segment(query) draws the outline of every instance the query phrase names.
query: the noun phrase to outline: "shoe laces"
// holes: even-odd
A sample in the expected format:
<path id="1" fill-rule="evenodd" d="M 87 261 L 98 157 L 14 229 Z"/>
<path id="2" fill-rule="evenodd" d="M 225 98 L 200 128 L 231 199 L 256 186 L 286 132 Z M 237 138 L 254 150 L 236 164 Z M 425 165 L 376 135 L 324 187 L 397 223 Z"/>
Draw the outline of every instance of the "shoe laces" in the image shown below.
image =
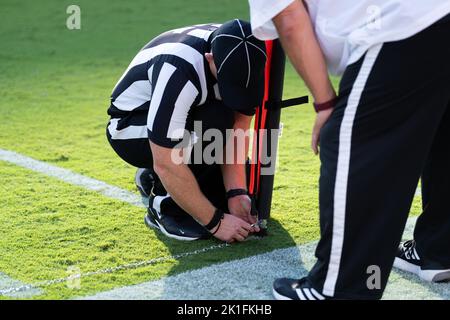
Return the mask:
<path id="1" fill-rule="evenodd" d="M 419 260 L 419 257 L 416 250 L 415 251 L 416 245 L 416 244 L 414 240 L 409 240 L 403 243 L 403 253 L 406 258 L 409 259 Z"/>

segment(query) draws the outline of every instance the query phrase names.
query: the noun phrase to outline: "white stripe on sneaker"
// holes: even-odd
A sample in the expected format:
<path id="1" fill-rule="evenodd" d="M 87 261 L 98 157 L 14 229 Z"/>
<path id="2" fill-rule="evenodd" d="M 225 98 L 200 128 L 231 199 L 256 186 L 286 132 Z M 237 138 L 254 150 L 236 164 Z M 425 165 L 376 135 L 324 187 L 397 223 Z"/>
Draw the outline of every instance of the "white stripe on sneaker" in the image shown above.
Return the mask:
<path id="1" fill-rule="evenodd" d="M 414 247 L 413 254 L 413 255 L 416 260 L 420 260 L 420 258 L 415 248 Z"/>
<path id="2" fill-rule="evenodd" d="M 300 300 L 307 300 L 307 299 L 304 295 L 301 288 L 297 289 L 296 288 L 296 292 Z"/>
<path id="3" fill-rule="evenodd" d="M 312 294 L 309 288 L 303 288 L 303 292 L 304 292 L 308 300 L 317 300 Z"/>
<path id="4" fill-rule="evenodd" d="M 313 288 L 311 288 L 311 291 L 314 296 L 319 300 L 323 300 L 326 298 L 318 292 Z"/>
<path id="5" fill-rule="evenodd" d="M 339 137 L 339 148 L 334 196 L 334 204 L 332 240 L 330 258 L 326 278 L 324 284 L 323 293 L 328 296 L 334 296 L 335 289 L 340 267 L 344 239 L 347 198 L 348 181 L 349 173 L 352 139 L 353 126 L 358 106 L 368 78 L 371 72 L 382 46 L 382 44 L 373 47 L 367 52 L 358 75 L 354 83 L 350 94 L 341 125 Z"/>

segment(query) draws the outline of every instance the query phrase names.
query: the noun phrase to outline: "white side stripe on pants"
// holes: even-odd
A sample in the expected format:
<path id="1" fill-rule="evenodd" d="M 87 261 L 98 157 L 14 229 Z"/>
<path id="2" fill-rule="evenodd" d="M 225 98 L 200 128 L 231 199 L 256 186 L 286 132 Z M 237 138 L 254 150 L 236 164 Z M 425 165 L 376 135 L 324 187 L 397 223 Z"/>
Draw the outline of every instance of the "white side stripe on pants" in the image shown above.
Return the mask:
<path id="1" fill-rule="evenodd" d="M 353 126 L 355 117 L 362 93 L 382 46 L 382 44 L 370 48 L 366 54 L 360 70 L 349 96 L 343 119 L 341 124 L 339 140 L 339 148 L 334 197 L 333 231 L 332 236 L 332 244 L 329 265 L 323 289 L 323 294 L 329 296 L 334 296 L 335 288 L 339 272 L 344 238 L 346 207 L 349 169 L 351 150 L 351 145 Z"/>

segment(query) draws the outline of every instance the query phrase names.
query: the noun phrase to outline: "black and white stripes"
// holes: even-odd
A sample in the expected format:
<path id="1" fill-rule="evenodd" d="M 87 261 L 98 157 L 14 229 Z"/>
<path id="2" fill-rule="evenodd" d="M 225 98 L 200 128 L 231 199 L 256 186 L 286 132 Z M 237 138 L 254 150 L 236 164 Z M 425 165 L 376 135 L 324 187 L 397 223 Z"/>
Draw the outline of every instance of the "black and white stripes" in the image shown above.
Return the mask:
<path id="1" fill-rule="evenodd" d="M 325 297 L 318 292 L 314 289 L 305 287 L 306 288 L 300 288 L 296 289 L 297 294 L 300 300 L 325 300 Z"/>
<path id="2" fill-rule="evenodd" d="M 204 104 L 210 94 L 217 99 L 213 88 L 214 84 L 205 72 L 205 63 L 204 54 L 207 49 L 207 41 L 212 32 L 221 25 L 208 24 L 182 28 L 167 32 L 157 37 L 144 47 L 134 58 L 114 88 L 111 98 L 111 105 L 107 113 L 113 118 L 108 128 L 112 138 L 117 140 L 130 139 L 149 138 L 156 144 L 167 147 L 173 147 L 182 139 L 189 111 L 192 107 Z M 148 112 L 147 122 L 131 124 L 121 120 L 132 114 L 130 113 Z"/>
<path id="3" fill-rule="evenodd" d="M 316 290 L 312 286 L 306 278 L 298 279 L 280 278 L 276 279 L 273 285 L 273 293 L 274 297 L 278 300 L 326 300 L 327 298 Z"/>
<path id="4" fill-rule="evenodd" d="M 338 158 L 334 192 L 334 202 L 332 243 L 327 273 L 322 292 L 328 296 L 334 296 L 336 284 L 339 276 L 344 241 L 345 231 L 347 200 L 348 183 L 350 168 L 350 163 L 352 144 L 352 135 L 354 122 L 356 114 L 364 88 L 380 51 L 382 47 L 382 44 L 372 47 L 366 54 L 363 63 L 351 91 L 340 128 Z"/>

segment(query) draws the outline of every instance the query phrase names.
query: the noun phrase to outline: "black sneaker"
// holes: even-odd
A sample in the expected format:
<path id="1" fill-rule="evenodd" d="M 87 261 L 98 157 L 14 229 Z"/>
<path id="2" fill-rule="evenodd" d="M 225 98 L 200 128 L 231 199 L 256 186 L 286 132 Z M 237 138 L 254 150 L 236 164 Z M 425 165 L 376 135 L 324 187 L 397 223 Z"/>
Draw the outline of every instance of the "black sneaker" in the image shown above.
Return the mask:
<path id="1" fill-rule="evenodd" d="M 155 229 L 160 230 L 159 226 L 155 218 L 154 219 L 154 215 L 149 212 L 148 212 L 146 216 L 144 217 L 144 221 L 146 225 L 150 228 L 154 228 Z"/>
<path id="2" fill-rule="evenodd" d="M 193 218 L 187 214 L 178 216 L 162 215 L 157 212 L 154 208 L 148 208 L 148 213 L 144 220 L 146 225 L 151 228 L 159 229 L 162 233 L 168 237 L 179 240 L 188 241 L 203 239 L 207 239 L 211 237 L 210 233 Z"/>
<path id="3" fill-rule="evenodd" d="M 141 193 L 142 197 L 147 198 L 150 196 L 155 180 L 154 174 L 152 170 L 150 169 L 139 168 L 136 172 L 135 177 L 135 182 L 136 186 L 140 193 Z"/>
<path id="4" fill-rule="evenodd" d="M 417 275 L 424 280 L 430 282 L 437 282 L 446 281 L 450 280 L 450 269 L 441 268 L 431 269 L 424 267 L 419 255 L 416 249 L 416 244 L 414 240 L 410 240 L 400 244 L 397 255 L 394 261 L 394 267 L 407 272 L 413 273 Z"/>
<path id="5" fill-rule="evenodd" d="M 328 299 L 321 294 L 311 286 L 307 280 L 307 278 L 297 279 L 280 278 L 275 281 L 273 285 L 273 294 L 276 300 L 323 300 Z"/>

